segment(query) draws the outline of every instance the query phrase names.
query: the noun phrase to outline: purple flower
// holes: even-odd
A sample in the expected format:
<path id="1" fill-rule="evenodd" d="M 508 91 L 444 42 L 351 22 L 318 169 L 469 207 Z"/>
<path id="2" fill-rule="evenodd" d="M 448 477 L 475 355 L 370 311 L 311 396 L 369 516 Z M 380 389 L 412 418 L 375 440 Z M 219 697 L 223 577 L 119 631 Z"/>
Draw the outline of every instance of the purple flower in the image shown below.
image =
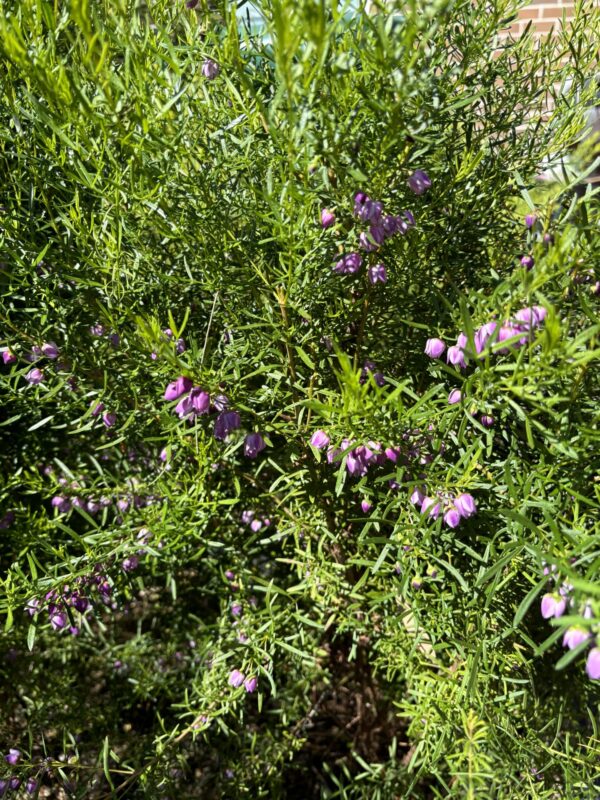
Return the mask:
<path id="1" fill-rule="evenodd" d="M 33 778 L 29 778 L 26 783 L 25 789 L 28 794 L 35 794 L 36 791 L 38 786 L 38 781 Z"/>
<path id="2" fill-rule="evenodd" d="M 379 245 L 371 239 L 367 233 L 363 232 L 359 236 L 359 241 L 361 248 L 367 252 L 372 252 L 378 249 Z"/>
<path id="3" fill-rule="evenodd" d="M 237 617 L 241 615 L 242 610 L 242 606 L 238 603 L 234 603 L 231 607 L 231 612 L 232 616 Z"/>
<path id="4" fill-rule="evenodd" d="M 386 269 L 383 263 L 379 263 L 369 268 L 368 273 L 369 280 L 372 285 L 379 283 L 385 284 L 387 281 L 387 276 Z"/>
<path id="5" fill-rule="evenodd" d="M 541 614 L 544 619 L 548 619 L 552 617 L 560 618 L 566 609 L 566 599 L 557 594 L 552 594 L 548 593 L 543 596 L 541 603 Z"/>
<path id="6" fill-rule="evenodd" d="M 421 513 L 425 513 L 428 511 L 428 516 L 432 517 L 433 519 L 437 519 L 440 513 L 441 509 L 441 505 L 434 498 L 428 497 L 424 497 L 421 506 Z"/>
<path id="7" fill-rule="evenodd" d="M 361 502 L 361 508 L 362 512 L 366 514 L 370 511 L 372 507 L 372 503 L 368 500 L 364 498 Z"/>
<path id="8" fill-rule="evenodd" d="M 192 10 L 196 8 L 199 2 L 199 0 L 186 0 L 186 1 L 185 5 L 187 9 Z"/>
<path id="9" fill-rule="evenodd" d="M 457 509 L 453 507 L 449 507 L 449 508 L 445 510 L 443 519 L 445 524 L 452 528 L 456 528 L 459 524 L 461 519 L 461 515 Z"/>
<path id="10" fill-rule="evenodd" d="M 595 647 L 589 652 L 586 664 L 586 671 L 589 678 L 593 680 L 597 680 L 600 679 L 600 648 Z"/>
<path id="11" fill-rule="evenodd" d="M 253 532 L 258 532 L 263 526 L 263 521 L 259 519 L 255 519 L 250 523 L 250 527 Z"/>
<path id="12" fill-rule="evenodd" d="M 575 627 L 569 627 L 565 632 L 562 643 L 564 647 L 568 647 L 568 649 L 572 650 L 590 638 L 589 632 L 581 628 Z"/>
<path id="13" fill-rule="evenodd" d="M 16 357 L 11 350 L 7 348 L 2 352 L 3 363 L 6 365 L 13 363 L 18 359 Z"/>
<path id="14" fill-rule="evenodd" d="M 121 566 L 124 572 L 128 573 L 136 570 L 139 565 L 139 560 L 137 556 L 133 555 L 123 560 Z"/>
<path id="15" fill-rule="evenodd" d="M 314 447 L 319 450 L 329 445 L 330 441 L 330 437 L 322 430 L 317 430 L 312 436 L 310 440 L 310 444 Z"/>
<path id="16" fill-rule="evenodd" d="M 364 194 L 362 203 L 358 203 L 357 199 L 361 193 L 355 197 L 355 208 L 356 216 L 363 222 L 369 222 L 378 225 L 381 219 L 383 208 L 381 201 L 374 201 Z"/>
<path id="17" fill-rule="evenodd" d="M 339 274 L 352 274 L 357 272 L 362 265 L 362 258 L 360 254 L 355 252 L 352 252 L 342 257 L 336 264 L 333 271 Z"/>
<path id="18" fill-rule="evenodd" d="M 508 324 L 501 325 L 498 335 L 498 342 L 503 342 L 514 338 L 519 335 L 520 331 L 512 326 Z M 498 353 L 506 354 L 506 353 L 510 352 L 510 347 L 502 347 L 498 349 Z M 511 347 L 515 347 L 517 343 L 513 343 Z"/>
<path id="19" fill-rule="evenodd" d="M 128 500 L 124 498 L 117 500 L 117 507 L 120 512 L 123 513 L 127 512 L 128 509 L 130 504 Z"/>
<path id="20" fill-rule="evenodd" d="M 195 387 L 190 390 L 189 399 L 194 414 L 199 415 L 209 413 L 210 407 L 210 397 L 208 393 L 204 391 L 199 387 Z"/>
<path id="21" fill-rule="evenodd" d="M 201 70 L 203 77 L 209 80 L 216 78 L 220 71 L 220 67 L 216 62 L 211 59 L 206 59 L 202 65 Z"/>
<path id="22" fill-rule="evenodd" d="M 457 366 L 461 369 L 466 368 L 467 364 L 463 350 L 460 346 L 456 345 L 448 348 L 447 355 L 447 362 L 453 365 L 453 366 Z"/>
<path id="23" fill-rule="evenodd" d="M 108 338 L 112 346 L 115 348 L 119 347 L 120 343 L 120 335 L 116 333 L 113 333 L 108 336 Z"/>
<path id="24" fill-rule="evenodd" d="M 102 324 L 98 323 L 90 327 L 90 333 L 95 336 L 99 337 L 104 335 L 105 331 L 105 327 Z"/>
<path id="25" fill-rule="evenodd" d="M 244 682 L 244 687 L 247 693 L 252 693 L 256 691 L 258 684 L 258 679 L 254 676 L 247 678 Z"/>
<path id="26" fill-rule="evenodd" d="M 27 373 L 25 377 L 27 381 L 31 384 L 36 385 L 40 383 L 44 380 L 44 374 L 42 370 L 38 368 L 33 368 Z"/>
<path id="27" fill-rule="evenodd" d="M 105 412 L 102 416 L 103 424 L 108 428 L 113 427 L 116 422 L 117 416 L 115 412 Z"/>
<path id="28" fill-rule="evenodd" d="M 2 779 L 0 779 L 0 797 L 3 797 L 6 792 L 9 783 L 8 780 Z"/>
<path id="29" fill-rule="evenodd" d="M 520 261 L 521 265 L 527 269 L 531 269 L 534 265 L 534 261 L 533 257 L 526 255 L 520 259 Z"/>
<path id="30" fill-rule="evenodd" d="M 431 338 L 426 341 L 424 353 L 431 358 L 440 358 L 444 352 L 446 348 L 445 343 L 441 339 L 437 338 Z"/>
<path id="31" fill-rule="evenodd" d="M 56 343 L 52 342 L 49 342 L 42 344 L 41 349 L 43 355 L 50 359 L 55 359 L 58 357 L 59 351 Z"/>
<path id="32" fill-rule="evenodd" d="M 178 338 L 175 344 L 175 350 L 178 355 L 179 355 L 186 351 L 186 344 L 184 339 L 182 338 Z"/>
<path id="33" fill-rule="evenodd" d="M 489 340 L 493 335 L 497 327 L 497 323 L 493 321 L 482 325 L 475 334 L 475 348 L 477 353 L 479 354 L 483 351 Z"/>
<path id="34" fill-rule="evenodd" d="M 51 625 L 54 630 L 59 630 L 63 629 L 66 625 L 68 619 L 66 613 L 59 611 L 53 611 L 50 616 L 50 621 Z"/>
<path id="35" fill-rule="evenodd" d="M 335 223 L 336 219 L 335 214 L 331 211 L 327 209 L 323 209 L 321 212 L 321 223 L 323 230 L 331 226 Z"/>
<path id="36" fill-rule="evenodd" d="M 183 394 L 188 393 L 192 388 L 192 380 L 184 376 L 179 376 L 176 381 L 169 383 L 165 391 L 164 398 L 167 401 L 172 401 L 179 398 Z"/>
<path id="37" fill-rule="evenodd" d="M 244 444 L 244 456 L 251 458 L 255 458 L 266 446 L 264 439 L 260 433 L 251 433 L 246 436 Z"/>
<path id="38" fill-rule="evenodd" d="M 544 320 L 546 319 L 547 315 L 547 310 L 544 306 L 536 305 L 532 308 L 535 320 L 534 324 L 541 325 Z"/>
<path id="39" fill-rule="evenodd" d="M 456 404 L 461 402 L 462 396 L 461 391 L 457 389 L 453 389 L 448 396 L 448 404 Z"/>
<path id="40" fill-rule="evenodd" d="M 467 493 L 463 493 L 454 499 L 454 505 L 463 519 L 464 518 L 468 518 L 476 513 L 477 509 L 475 501 L 471 494 Z"/>
<path id="41" fill-rule="evenodd" d="M 214 433 L 215 438 L 222 441 L 226 439 L 229 434 L 240 427 L 241 422 L 239 413 L 235 411 L 222 411 L 215 420 Z"/>
<path id="42" fill-rule="evenodd" d="M 525 225 L 527 229 L 531 229 L 535 224 L 537 221 L 537 216 L 534 214 L 527 214 L 524 219 Z"/>
<path id="43" fill-rule="evenodd" d="M 52 507 L 56 508 L 59 513 L 68 513 L 71 508 L 71 502 L 69 499 L 62 496 L 54 496 L 51 500 Z"/>
<path id="44" fill-rule="evenodd" d="M 9 789 L 14 790 L 12 791 L 19 789 L 19 788 L 21 784 L 21 780 L 17 777 L 12 777 L 9 781 Z"/>
<path id="45" fill-rule="evenodd" d="M 16 765 L 19 761 L 22 753 L 18 749 L 12 748 L 9 751 L 8 755 L 5 756 L 5 761 L 12 766 Z"/>
<path id="46" fill-rule="evenodd" d="M 92 407 L 91 414 L 92 417 L 96 417 L 104 411 L 105 407 L 104 402 L 92 400 L 91 407 Z"/>
<path id="47" fill-rule="evenodd" d="M 32 617 L 39 612 L 40 608 L 40 599 L 33 597 L 35 598 L 30 599 L 26 605 L 25 609 L 30 616 Z"/>
<path id="48" fill-rule="evenodd" d="M 215 395 L 213 402 L 213 406 L 215 410 L 221 412 L 226 410 L 229 405 L 229 401 L 226 395 L 222 394 Z"/>
<path id="49" fill-rule="evenodd" d="M 231 686 L 235 688 L 239 688 L 243 683 L 245 678 L 244 674 L 240 671 L 235 669 L 229 674 L 228 682 Z"/>
<path id="50" fill-rule="evenodd" d="M 418 169 L 408 179 L 407 183 L 412 192 L 419 196 L 423 194 L 432 186 L 431 181 L 427 173 Z"/>
<path id="51" fill-rule="evenodd" d="M 425 499 L 425 495 L 423 491 L 419 487 L 415 487 L 410 497 L 410 501 L 413 505 L 417 505 L 422 508 L 423 503 Z"/>

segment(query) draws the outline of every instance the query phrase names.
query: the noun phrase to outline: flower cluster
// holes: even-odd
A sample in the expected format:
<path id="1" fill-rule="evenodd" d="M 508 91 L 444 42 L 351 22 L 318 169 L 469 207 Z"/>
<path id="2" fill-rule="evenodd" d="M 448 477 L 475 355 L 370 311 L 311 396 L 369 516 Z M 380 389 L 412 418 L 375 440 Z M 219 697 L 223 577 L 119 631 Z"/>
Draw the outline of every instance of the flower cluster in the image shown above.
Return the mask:
<path id="1" fill-rule="evenodd" d="M 263 528 L 268 528 L 271 524 L 271 520 L 267 517 L 261 514 L 257 514 L 252 510 L 246 510 L 242 512 L 241 520 L 244 525 L 248 525 L 253 532 L 257 532 Z"/>
<path id="2" fill-rule="evenodd" d="M 542 598 L 540 608 L 543 619 L 560 618 L 569 608 L 574 614 L 577 610 L 573 594 L 573 587 L 569 582 L 563 581 L 558 585 L 557 569 L 555 565 L 544 566 L 544 574 L 555 582 L 554 591 L 546 593 Z M 572 650 L 586 643 L 593 645 L 588 653 L 586 663 L 586 671 L 590 679 L 595 680 L 600 679 L 600 642 L 589 629 L 578 626 L 570 626 L 565 630 L 562 641 L 563 647 Z M 583 618 L 589 620 L 594 620 L 594 615 L 590 605 L 587 601 L 582 604 L 579 610 Z"/>
<path id="3" fill-rule="evenodd" d="M 531 339 L 533 329 L 541 325 L 547 314 L 546 309 L 540 306 L 535 306 L 530 308 L 526 307 L 516 312 L 513 320 L 507 320 L 501 325 L 493 321 L 483 325 L 475 332 L 474 341 L 476 354 L 480 356 L 489 344 L 511 340 L 511 347 L 517 347 L 527 344 Z M 447 357 L 447 362 L 462 369 L 467 367 L 468 358 L 465 349 L 467 345 L 467 336 L 462 332 L 458 338 L 456 344 L 448 348 Z M 426 344 L 425 352 L 432 357 L 439 357 L 444 353 L 445 345 L 440 339 L 430 339 Z M 497 348 L 496 352 L 504 354 L 510 352 L 508 347 Z"/>
<path id="4" fill-rule="evenodd" d="M 365 192 L 358 192 L 354 198 L 353 216 L 363 223 L 368 225 L 368 230 L 359 233 L 359 247 L 366 253 L 371 253 L 379 250 L 386 240 L 398 234 L 404 234 L 416 224 L 413 214 L 409 211 L 404 211 L 397 215 L 385 214 L 383 204 L 379 201 L 371 199 Z M 353 274 L 358 272 L 362 266 L 363 259 L 359 252 L 354 251 L 346 254 L 337 261 L 333 269 L 337 274 Z M 368 267 L 368 279 L 372 285 L 379 283 L 385 284 L 388 278 L 385 263 L 379 262 Z M 335 222 L 335 215 L 330 209 L 323 209 L 321 213 L 321 224 L 323 228 L 330 228 Z"/>
<path id="5" fill-rule="evenodd" d="M 258 686 L 258 679 L 254 676 L 247 677 L 239 670 L 235 669 L 231 671 L 227 682 L 234 688 L 238 688 L 243 685 L 247 693 L 251 693 L 255 692 Z"/>
<path id="6" fill-rule="evenodd" d="M 421 513 L 435 520 L 442 512 L 444 524 L 451 528 L 457 528 L 462 519 L 468 519 L 478 511 L 475 500 L 471 494 L 465 493 L 455 495 L 439 492 L 432 496 L 428 496 L 424 487 L 416 487 L 410 497 L 412 504 L 420 508 Z"/>
<path id="7" fill-rule="evenodd" d="M 194 386 L 192 380 L 184 376 L 179 376 L 176 380 L 168 384 L 164 394 L 164 400 L 169 401 L 179 400 L 174 410 L 181 419 L 191 420 L 198 416 L 214 412 L 218 414 L 214 426 L 214 437 L 218 440 L 224 441 L 234 431 L 240 428 L 241 420 L 239 413 L 233 410 L 228 410 L 229 402 L 228 398 L 222 394 L 217 395 L 211 400 L 210 394 L 198 386 Z M 266 446 L 263 436 L 257 432 L 251 432 L 246 435 L 244 442 L 244 455 L 249 458 L 255 458 Z"/>
<path id="8" fill-rule="evenodd" d="M 523 346 L 532 340 L 534 329 L 542 325 L 547 315 L 547 311 L 542 305 L 520 308 L 511 319 L 505 320 L 502 324 L 492 321 L 486 323 L 477 329 L 474 335 L 474 344 L 476 357 L 481 357 L 487 347 L 497 343 L 507 343 L 507 345 L 495 349 L 496 353 L 506 354 L 513 348 Z M 455 345 L 448 347 L 446 358 L 448 363 L 460 369 L 467 368 L 469 357 L 467 347 L 468 341 L 466 335 L 461 332 L 458 337 Z M 426 343 L 424 353 L 432 358 L 440 358 L 446 350 L 446 343 L 441 338 L 429 338 Z"/>

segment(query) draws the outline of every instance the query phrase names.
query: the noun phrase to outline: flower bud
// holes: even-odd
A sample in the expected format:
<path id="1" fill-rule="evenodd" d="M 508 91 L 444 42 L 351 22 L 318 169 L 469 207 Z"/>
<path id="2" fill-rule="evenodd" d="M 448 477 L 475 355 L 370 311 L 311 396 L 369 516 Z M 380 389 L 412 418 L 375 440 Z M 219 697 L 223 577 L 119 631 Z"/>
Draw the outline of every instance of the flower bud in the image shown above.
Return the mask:
<path id="1" fill-rule="evenodd" d="M 418 169 L 408 178 L 407 184 L 411 191 L 417 195 L 422 195 L 431 187 L 432 183 L 428 175 L 425 171 Z"/>
<path id="2" fill-rule="evenodd" d="M 216 62 L 211 59 L 206 59 L 203 63 L 201 68 L 202 76 L 208 80 L 212 80 L 216 78 L 220 71 L 220 67 Z"/>
<path id="3" fill-rule="evenodd" d="M 235 669 L 229 674 L 228 682 L 231 686 L 235 688 L 239 688 L 243 683 L 245 678 L 244 674 L 240 671 Z"/>
<path id="4" fill-rule="evenodd" d="M 335 214 L 331 211 L 327 209 L 323 209 L 321 212 L 321 225 L 323 229 L 329 228 L 331 226 L 335 224 L 336 219 Z"/>
<path id="5" fill-rule="evenodd" d="M 426 341 L 424 353 L 431 358 L 440 358 L 444 352 L 446 348 L 445 344 L 442 339 L 436 338 L 431 338 Z"/>

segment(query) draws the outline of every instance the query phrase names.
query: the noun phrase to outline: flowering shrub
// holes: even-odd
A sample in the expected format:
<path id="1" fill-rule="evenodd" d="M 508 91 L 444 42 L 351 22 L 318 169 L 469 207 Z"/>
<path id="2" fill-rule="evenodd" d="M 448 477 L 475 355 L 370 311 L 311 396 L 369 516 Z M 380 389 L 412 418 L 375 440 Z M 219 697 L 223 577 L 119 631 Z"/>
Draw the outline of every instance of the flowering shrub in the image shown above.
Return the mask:
<path id="1" fill-rule="evenodd" d="M 0 789 L 42 797 L 591 798 L 597 773 L 600 642 L 598 425 L 600 302 L 598 210 L 591 195 L 577 199 L 568 187 L 534 190 L 537 167 L 574 144 L 593 88 L 586 85 L 600 34 L 597 9 L 580 6 L 572 30 L 540 43 L 498 36 L 518 9 L 504 0 L 487 8 L 461 0 L 393 5 L 351 15 L 340 5 L 264 0 L 262 34 L 243 27 L 229 3 L 23 0 L 5 3 L 0 18 L 2 208 L 0 384 L 3 398 L 0 500 L 2 746 Z"/>

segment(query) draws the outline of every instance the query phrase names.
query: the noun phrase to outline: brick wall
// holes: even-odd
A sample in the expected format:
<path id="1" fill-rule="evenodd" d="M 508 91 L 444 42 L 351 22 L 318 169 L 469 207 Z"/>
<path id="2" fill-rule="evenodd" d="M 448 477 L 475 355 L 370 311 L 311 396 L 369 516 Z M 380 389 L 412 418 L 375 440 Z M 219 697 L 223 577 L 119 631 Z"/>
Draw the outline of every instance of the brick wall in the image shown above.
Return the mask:
<path id="1" fill-rule="evenodd" d="M 574 12 L 574 3 L 569 0 L 533 0 L 528 6 L 519 10 L 517 19 L 510 27 L 510 32 L 515 36 L 523 33 L 530 21 L 532 25 L 532 31 L 539 35 L 547 34 L 552 28 L 560 26 L 564 17 L 567 22 L 573 18 Z"/>

